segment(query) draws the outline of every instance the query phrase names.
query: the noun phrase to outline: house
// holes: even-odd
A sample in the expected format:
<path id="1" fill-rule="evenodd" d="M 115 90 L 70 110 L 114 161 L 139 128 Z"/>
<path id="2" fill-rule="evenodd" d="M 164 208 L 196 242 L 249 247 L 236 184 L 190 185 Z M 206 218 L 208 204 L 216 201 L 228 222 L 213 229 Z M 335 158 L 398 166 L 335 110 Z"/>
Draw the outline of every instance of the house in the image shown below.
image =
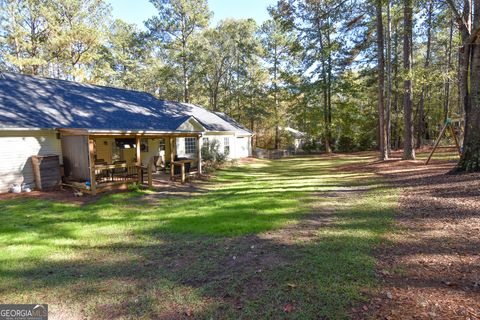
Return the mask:
<path id="1" fill-rule="evenodd" d="M 176 160 L 180 166 L 187 161 L 201 173 L 201 145 L 212 139 L 218 140 L 221 150 L 227 152 L 232 159 L 252 156 L 251 142 L 253 133 L 226 115 L 214 113 L 196 105 L 156 99 L 153 95 L 142 92 L 11 73 L 0 73 L 0 192 L 7 192 L 13 184 L 34 184 L 31 157 L 37 155 L 58 155 L 66 180 L 84 184 L 94 193 L 102 189 L 113 188 L 139 179 L 139 171 L 149 165 L 173 164 L 170 171 L 173 176 Z"/>
<path id="2" fill-rule="evenodd" d="M 290 142 L 290 144 L 289 148 L 296 152 L 302 149 L 303 146 L 305 142 L 306 137 L 306 133 L 287 126 L 288 127 L 280 127 L 280 130 L 284 132 L 289 138 Z"/>

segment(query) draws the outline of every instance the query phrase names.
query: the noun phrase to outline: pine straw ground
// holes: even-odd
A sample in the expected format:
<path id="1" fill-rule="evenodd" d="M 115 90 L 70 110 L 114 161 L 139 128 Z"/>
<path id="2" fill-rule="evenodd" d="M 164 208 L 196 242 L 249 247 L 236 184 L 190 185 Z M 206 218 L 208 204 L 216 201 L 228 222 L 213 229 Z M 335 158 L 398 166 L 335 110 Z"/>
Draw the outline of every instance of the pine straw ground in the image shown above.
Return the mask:
<path id="1" fill-rule="evenodd" d="M 380 247 L 377 252 L 377 274 L 382 284 L 377 294 L 368 304 L 353 310 L 357 318 L 394 319 L 480 319 L 480 174 L 447 175 L 456 162 L 435 161 L 429 166 L 425 166 L 423 161 L 402 161 L 394 160 L 386 163 L 377 163 L 366 165 L 364 170 L 372 170 L 392 183 L 392 187 L 403 189 L 396 218 L 396 231 L 389 236 L 390 243 Z"/>

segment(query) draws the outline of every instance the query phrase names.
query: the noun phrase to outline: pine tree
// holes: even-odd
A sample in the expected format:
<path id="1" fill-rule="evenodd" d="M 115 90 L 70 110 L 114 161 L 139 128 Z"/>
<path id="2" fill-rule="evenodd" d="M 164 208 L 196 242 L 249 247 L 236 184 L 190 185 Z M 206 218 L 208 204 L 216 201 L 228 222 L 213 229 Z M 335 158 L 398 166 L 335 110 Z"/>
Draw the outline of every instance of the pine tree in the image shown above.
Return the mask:
<path id="1" fill-rule="evenodd" d="M 168 57 L 170 63 L 180 68 L 181 72 L 183 91 L 183 101 L 188 103 L 190 100 L 190 92 L 191 78 L 194 72 L 194 66 L 191 62 L 194 56 L 191 47 L 193 38 L 196 32 L 208 26 L 210 20 L 211 14 L 206 0 L 150 0 L 158 11 L 158 15 L 148 20 L 146 25 L 150 32 L 153 39 L 157 40 L 158 44 L 162 44 L 167 50 L 171 51 Z"/>
<path id="2" fill-rule="evenodd" d="M 404 109 L 404 151 L 403 158 L 408 160 L 415 159 L 413 124 L 413 118 L 412 103 L 413 97 L 412 74 L 412 33 L 413 17 L 412 0 L 404 0 L 404 27 L 403 54 L 404 78 L 404 103 L 403 101 Z"/>

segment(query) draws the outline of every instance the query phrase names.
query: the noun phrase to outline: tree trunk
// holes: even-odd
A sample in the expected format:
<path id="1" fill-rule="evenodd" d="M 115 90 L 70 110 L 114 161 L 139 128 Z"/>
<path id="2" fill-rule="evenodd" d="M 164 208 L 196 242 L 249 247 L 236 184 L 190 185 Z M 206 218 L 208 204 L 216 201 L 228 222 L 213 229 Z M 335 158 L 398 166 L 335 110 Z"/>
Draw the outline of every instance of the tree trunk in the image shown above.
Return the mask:
<path id="1" fill-rule="evenodd" d="M 465 129 L 464 136 L 463 153 L 458 165 L 458 171 L 480 171 L 480 51 L 477 49 L 480 43 L 479 39 L 480 29 L 480 0 L 475 0 L 473 7 L 473 21 L 470 20 L 472 16 L 470 11 L 471 5 L 471 0 L 464 0 L 464 7 L 461 16 L 457 9 L 453 0 L 447 1 L 455 15 L 460 27 L 460 31 L 463 44 L 460 51 L 459 67 L 460 71 L 460 94 L 463 99 L 465 114 Z"/>
<path id="2" fill-rule="evenodd" d="M 423 141 L 425 134 L 425 125 L 426 127 L 425 120 L 425 98 L 428 88 L 426 84 L 422 86 L 422 88 L 419 105 L 418 116 L 417 139 L 416 144 L 418 149 L 423 145 Z M 426 24 L 427 22 L 427 43 L 426 54 L 424 66 L 428 73 L 428 68 L 430 63 L 431 49 L 432 20 L 433 12 L 433 0 L 430 0 L 428 6 L 427 19 Z"/>
<path id="3" fill-rule="evenodd" d="M 387 79 L 386 102 L 386 115 L 385 119 L 386 123 L 386 145 L 387 155 L 391 154 L 391 120 L 392 98 L 392 52 L 391 29 L 392 28 L 391 21 L 391 4 L 389 0 L 387 2 L 387 19 L 386 38 L 387 46 L 386 67 Z"/>
<path id="4" fill-rule="evenodd" d="M 447 63 L 446 70 L 447 76 L 449 73 L 451 69 L 452 57 L 452 51 L 453 31 L 453 27 L 454 23 L 453 18 L 450 20 L 449 35 L 449 40 L 447 48 Z M 444 111 L 444 121 L 446 121 L 448 117 L 450 106 L 450 80 L 448 75 L 445 83 L 445 90 Z"/>
<path id="5" fill-rule="evenodd" d="M 187 66 L 187 41 L 184 36 L 182 39 L 182 72 L 183 80 L 183 99 L 185 103 L 189 103 L 189 80 Z"/>
<path id="6" fill-rule="evenodd" d="M 479 43 L 478 38 L 480 23 L 480 0 L 475 0 L 473 8 L 474 8 L 472 26 L 470 29 L 470 34 L 474 29 L 474 33 L 466 37 L 468 29 L 462 32 L 463 51 L 462 80 L 461 78 L 462 90 L 465 95 L 464 101 L 465 115 L 465 133 L 463 149 L 463 153 L 459 163 L 459 168 L 464 171 L 480 171 L 480 52 L 478 48 Z"/>
<path id="7" fill-rule="evenodd" d="M 412 11 L 412 0 L 404 0 L 404 33 L 403 54 L 405 78 L 404 82 L 404 147 L 403 158 L 407 160 L 411 160 L 415 159 L 415 155 L 413 133 L 413 117 L 412 108 L 413 92 L 411 76 L 412 78 L 412 26 L 413 22 Z"/>
<path id="8" fill-rule="evenodd" d="M 397 22 L 394 26 L 394 36 L 393 47 L 394 55 L 393 66 L 394 92 L 394 99 L 393 104 L 395 117 L 394 119 L 392 136 L 393 138 L 393 146 L 396 151 L 400 148 L 400 142 L 401 138 L 400 131 L 400 126 L 399 89 L 400 85 L 399 84 L 398 70 L 399 58 L 399 43 L 398 39 L 399 35 L 398 30 L 398 25 Z"/>
<path id="9" fill-rule="evenodd" d="M 385 103 L 384 101 L 385 77 L 384 44 L 383 25 L 382 4 L 382 0 L 377 0 L 376 8 L 377 44 L 378 70 L 378 108 L 379 130 L 379 143 L 380 159 L 384 160 L 388 159 L 385 122 Z"/>
<path id="10" fill-rule="evenodd" d="M 327 29 L 326 33 L 327 49 L 328 54 L 327 55 L 327 80 L 326 84 L 327 88 L 326 92 L 327 96 L 327 121 L 326 130 L 327 128 L 326 134 L 327 136 L 326 141 L 326 149 L 327 153 L 332 153 L 331 146 L 331 142 L 332 138 L 331 134 L 332 112 L 332 103 L 331 99 L 332 93 L 332 64 L 333 64 L 331 52 L 330 25 L 330 21 L 327 17 Z"/>
<path id="11" fill-rule="evenodd" d="M 280 148 L 280 144 L 279 115 L 279 108 L 278 87 L 278 65 L 277 48 L 275 45 L 274 53 L 275 57 L 274 58 L 274 77 L 273 81 L 274 93 L 274 104 L 275 110 L 274 114 L 275 120 L 275 142 L 274 140 L 275 149 L 279 149 Z"/>
<path id="12" fill-rule="evenodd" d="M 188 81 L 189 83 L 186 67 L 184 67 L 183 70 L 183 99 L 185 103 L 189 103 L 189 86 Z"/>
<path id="13" fill-rule="evenodd" d="M 329 118 L 328 113 L 328 91 L 326 87 L 327 86 L 327 82 L 326 75 L 324 75 L 323 93 L 324 103 L 324 131 L 325 137 L 324 135 L 325 147 L 325 151 L 326 153 L 330 153 L 332 152 L 330 142 L 330 130 L 328 118 Z"/>
<path id="14" fill-rule="evenodd" d="M 323 85 L 322 83 L 323 103 L 324 127 L 324 131 L 325 153 L 332 153 L 331 146 L 331 135 L 330 131 L 331 115 L 330 117 L 331 109 L 331 100 L 329 97 L 329 83 L 327 65 L 327 57 L 325 52 L 328 48 L 327 49 L 324 40 L 322 26 L 323 24 L 320 17 L 316 17 L 316 25 L 319 39 L 318 40 L 320 46 L 321 56 L 321 63 L 322 77 Z"/>

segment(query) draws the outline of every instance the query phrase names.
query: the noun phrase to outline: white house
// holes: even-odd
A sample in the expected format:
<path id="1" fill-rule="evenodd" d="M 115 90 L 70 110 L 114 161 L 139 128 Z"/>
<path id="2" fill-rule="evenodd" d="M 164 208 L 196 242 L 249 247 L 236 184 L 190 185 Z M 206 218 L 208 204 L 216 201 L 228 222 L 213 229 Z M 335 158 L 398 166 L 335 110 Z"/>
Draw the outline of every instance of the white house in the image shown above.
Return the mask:
<path id="1" fill-rule="evenodd" d="M 306 134 L 306 133 L 300 131 L 293 128 L 286 126 L 288 127 L 280 127 L 280 130 L 284 131 L 287 134 L 291 137 L 293 141 L 292 140 L 293 145 L 291 146 L 295 152 L 296 152 L 302 148 L 305 142 Z"/>
<path id="2" fill-rule="evenodd" d="M 148 93 L 17 74 L 9 73 L 0 73 L 0 192 L 7 192 L 13 184 L 34 184 L 31 157 L 35 155 L 58 155 L 66 177 L 76 181 L 100 182 L 98 172 L 128 171 L 129 166 L 141 167 L 152 161 L 162 157 L 166 163 L 172 162 L 172 157 L 189 158 L 198 161 L 201 157 L 200 149 L 203 142 L 213 139 L 218 139 L 222 151 L 227 151 L 231 159 L 252 156 L 251 142 L 253 133 L 224 114 L 214 113 L 196 105 L 156 99 Z M 109 185 L 115 183 L 113 176 Z"/>

